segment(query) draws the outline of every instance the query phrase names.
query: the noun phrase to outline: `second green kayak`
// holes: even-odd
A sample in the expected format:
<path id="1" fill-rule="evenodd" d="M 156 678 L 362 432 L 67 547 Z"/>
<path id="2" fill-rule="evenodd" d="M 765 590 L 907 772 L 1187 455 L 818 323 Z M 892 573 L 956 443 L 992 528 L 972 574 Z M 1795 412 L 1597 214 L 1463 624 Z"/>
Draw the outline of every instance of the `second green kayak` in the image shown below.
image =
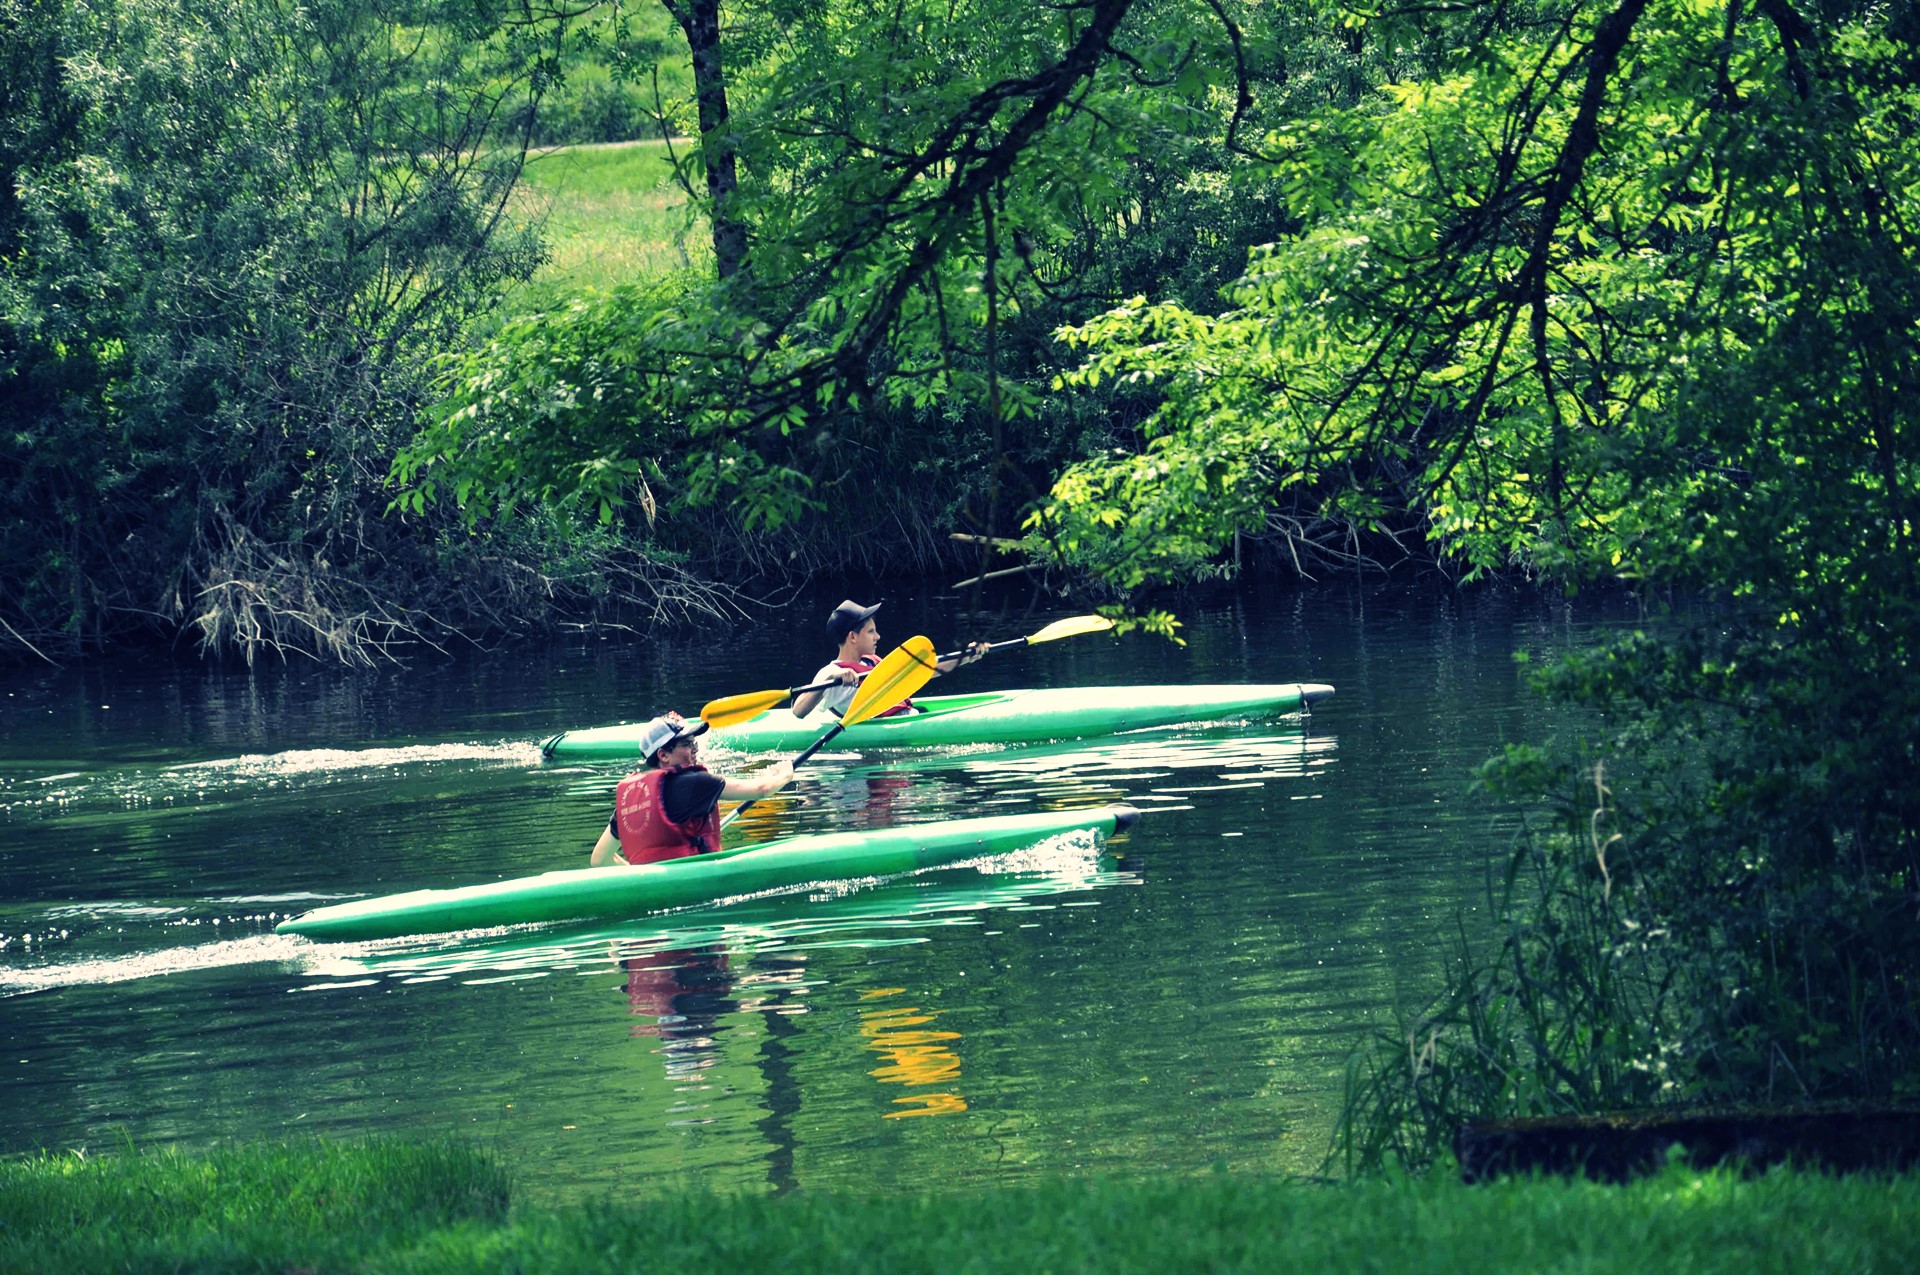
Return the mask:
<path id="1" fill-rule="evenodd" d="M 890 749 L 1079 738 L 1154 727 L 1299 713 L 1335 692 L 1328 684 L 1279 684 L 1138 685 L 1009 690 L 915 699 L 919 711 L 874 719 L 848 728 L 840 740 L 850 749 Z M 714 735 L 715 744 L 748 751 L 799 751 L 832 726 L 834 718 L 821 711 L 801 720 L 782 707 Z M 636 759 L 643 723 L 564 732 L 542 742 L 543 753 L 550 758 L 578 760 Z"/>
<path id="2" fill-rule="evenodd" d="M 1131 826 L 1140 813 L 1129 805 L 1113 804 L 1098 807 L 934 822 L 888 828 L 803 835 L 734 850 L 643 865 L 574 869 L 451 889 L 429 889 L 329 905 L 279 923 L 277 932 L 319 939 L 354 941 L 532 923 L 606 921 L 819 881 L 895 875 L 945 863 L 1021 849 L 1060 834 L 1086 829 L 1105 834 Z"/>

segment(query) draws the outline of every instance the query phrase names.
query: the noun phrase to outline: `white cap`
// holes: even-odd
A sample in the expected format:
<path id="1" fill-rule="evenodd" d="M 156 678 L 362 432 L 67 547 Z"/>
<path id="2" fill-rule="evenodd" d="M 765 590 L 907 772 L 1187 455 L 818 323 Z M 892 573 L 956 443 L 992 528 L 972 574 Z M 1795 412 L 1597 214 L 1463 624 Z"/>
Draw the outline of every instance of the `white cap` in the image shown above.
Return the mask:
<path id="1" fill-rule="evenodd" d="M 639 753 L 650 762 L 656 753 L 681 739 L 693 737 L 705 732 L 709 725 L 704 721 L 689 723 L 677 713 L 669 713 L 650 720 L 643 729 L 639 741 Z"/>

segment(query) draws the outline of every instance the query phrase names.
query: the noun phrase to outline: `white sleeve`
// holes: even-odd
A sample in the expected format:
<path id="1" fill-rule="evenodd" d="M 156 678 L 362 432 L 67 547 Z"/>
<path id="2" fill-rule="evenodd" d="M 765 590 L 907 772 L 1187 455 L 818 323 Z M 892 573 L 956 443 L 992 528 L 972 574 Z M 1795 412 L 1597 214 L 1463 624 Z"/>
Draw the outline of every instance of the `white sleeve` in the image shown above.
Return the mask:
<path id="1" fill-rule="evenodd" d="M 850 704 L 857 689 L 858 683 L 850 685 L 836 683 L 822 693 L 818 705 L 840 716 Z M 814 675 L 813 682 L 818 683 L 827 681 L 837 676 L 843 668 L 839 663 L 830 661 Z"/>

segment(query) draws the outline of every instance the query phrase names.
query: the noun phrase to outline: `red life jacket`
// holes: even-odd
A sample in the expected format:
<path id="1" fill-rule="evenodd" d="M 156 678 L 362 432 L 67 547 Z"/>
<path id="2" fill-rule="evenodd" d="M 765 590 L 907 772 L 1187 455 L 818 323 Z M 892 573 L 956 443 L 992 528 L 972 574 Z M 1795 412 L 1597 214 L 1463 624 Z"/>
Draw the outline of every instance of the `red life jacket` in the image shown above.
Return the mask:
<path id="1" fill-rule="evenodd" d="M 863 656 L 852 661 L 834 660 L 833 664 L 863 673 L 868 672 L 880 664 L 876 658 Z M 875 716 L 886 717 L 917 711 L 910 698 Z"/>
<path id="2" fill-rule="evenodd" d="M 653 769 L 629 775 L 615 789 L 615 821 L 621 855 L 631 864 L 653 863 L 719 849 L 720 843 L 720 822 L 717 802 L 700 816 L 678 824 L 668 818 L 661 795 L 664 782 L 671 775 L 689 771 L 706 771 L 698 764 L 664 769 Z"/>

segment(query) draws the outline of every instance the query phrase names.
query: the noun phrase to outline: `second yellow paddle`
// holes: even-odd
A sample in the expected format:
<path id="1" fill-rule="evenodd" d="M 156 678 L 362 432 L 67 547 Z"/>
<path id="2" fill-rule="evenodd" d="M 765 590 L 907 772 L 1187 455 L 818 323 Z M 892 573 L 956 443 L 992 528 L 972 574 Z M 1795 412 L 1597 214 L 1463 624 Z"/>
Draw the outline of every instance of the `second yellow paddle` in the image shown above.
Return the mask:
<path id="1" fill-rule="evenodd" d="M 797 687 L 751 692 L 716 699 L 702 707 L 700 717 L 714 730 L 744 723 L 802 693 L 827 689 L 839 684 L 833 681 Z M 991 644 L 985 653 L 1112 629 L 1112 621 L 1097 615 L 1084 615 L 1055 621 L 1028 636 Z M 935 663 L 954 658 L 959 652 L 934 657 Z M 869 681 L 880 670 L 876 669 L 866 675 Z"/>

